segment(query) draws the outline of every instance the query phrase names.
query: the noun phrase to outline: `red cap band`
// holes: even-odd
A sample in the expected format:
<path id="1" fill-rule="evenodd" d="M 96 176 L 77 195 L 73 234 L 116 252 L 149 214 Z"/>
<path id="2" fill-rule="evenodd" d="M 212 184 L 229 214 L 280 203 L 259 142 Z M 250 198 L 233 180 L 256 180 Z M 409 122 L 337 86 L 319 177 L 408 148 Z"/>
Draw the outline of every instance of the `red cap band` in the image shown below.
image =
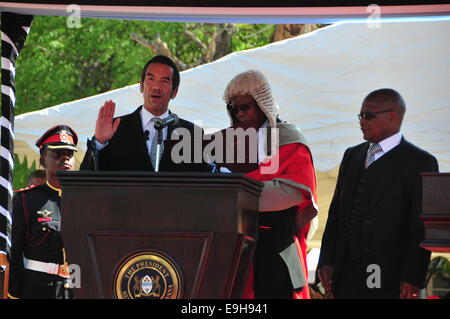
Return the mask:
<path id="1" fill-rule="evenodd" d="M 52 143 L 56 143 L 61 142 L 69 144 L 75 144 L 73 138 L 70 134 L 66 134 L 67 138 L 61 138 L 61 134 L 58 133 L 50 136 L 41 143 L 41 147 L 45 146 L 47 144 Z"/>

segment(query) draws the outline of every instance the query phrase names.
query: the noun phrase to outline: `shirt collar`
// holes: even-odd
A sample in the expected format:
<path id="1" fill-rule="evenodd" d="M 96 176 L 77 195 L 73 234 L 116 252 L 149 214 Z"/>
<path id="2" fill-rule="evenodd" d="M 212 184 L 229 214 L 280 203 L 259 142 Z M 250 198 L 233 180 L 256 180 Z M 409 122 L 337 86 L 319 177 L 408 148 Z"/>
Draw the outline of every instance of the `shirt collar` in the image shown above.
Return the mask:
<path id="1" fill-rule="evenodd" d="M 161 119 L 164 119 L 169 116 L 169 110 L 166 111 L 166 112 L 159 116 L 156 116 L 151 113 L 143 106 L 140 113 L 141 117 L 141 120 L 143 127 L 144 130 L 145 128 L 154 117 L 157 117 Z"/>
<path id="2" fill-rule="evenodd" d="M 378 143 L 381 147 L 384 153 L 386 153 L 392 149 L 400 144 L 402 138 L 402 134 L 399 132 L 389 137 Z"/>

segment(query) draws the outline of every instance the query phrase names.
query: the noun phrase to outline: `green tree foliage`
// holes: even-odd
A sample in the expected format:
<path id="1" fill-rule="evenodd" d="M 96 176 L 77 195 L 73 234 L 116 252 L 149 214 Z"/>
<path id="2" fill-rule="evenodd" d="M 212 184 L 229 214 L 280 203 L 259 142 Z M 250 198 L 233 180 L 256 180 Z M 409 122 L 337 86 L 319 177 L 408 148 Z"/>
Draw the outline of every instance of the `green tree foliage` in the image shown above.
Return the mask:
<path id="1" fill-rule="evenodd" d="M 186 35 L 186 29 L 207 47 L 210 42 L 218 25 L 206 24 L 117 20 L 81 18 L 81 28 L 68 28 L 65 17 L 36 16 L 23 49 L 17 61 L 16 84 L 17 99 L 16 108 L 16 115 L 48 107 L 137 83 L 142 67 L 149 58 L 156 54 L 147 47 L 136 42 L 130 35 L 135 34 L 149 42 L 159 38 L 175 56 L 189 66 L 193 66 L 204 63 L 205 49 Z M 231 41 L 231 52 L 257 47 L 269 43 L 273 29 L 272 25 L 233 25 L 234 30 Z"/>
<path id="2" fill-rule="evenodd" d="M 190 67 L 207 62 L 207 50 L 219 28 L 219 25 L 202 23 L 183 23 L 117 20 L 82 18 L 80 28 L 68 28 L 66 17 L 35 16 L 32 24 L 30 33 L 16 63 L 16 115 L 37 110 L 97 94 L 139 82 L 141 70 L 146 61 L 157 53 L 135 40 L 131 35 L 136 35 L 150 42 L 159 39 L 175 57 Z M 221 25 L 230 30 L 231 38 L 229 52 L 244 50 L 268 44 L 275 25 L 240 24 L 234 25 Z M 34 161 L 29 169 L 26 157 L 21 163 L 15 154 L 14 180 L 13 185 L 14 189 L 26 187 L 29 174 L 37 167 Z"/>
<path id="3" fill-rule="evenodd" d="M 270 43 L 271 38 L 275 28 L 275 25 L 259 24 L 236 24 L 237 31 L 232 39 L 231 48 L 233 52 L 238 51 L 246 50 L 265 45 Z"/>
<path id="4" fill-rule="evenodd" d="M 96 94 L 137 82 L 140 65 L 151 55 L 146 48 L 136 44 L 128 35 L 130 29 L 144 28 L 137 21 L 82 19 L 81 28 L 67 28 L 65 17 L 35 17 L 28 37 L 23 50 L 17 61 L 16 87 L 17 93 L 17 100 L 16 115 Z"/>
<path id="5" fill-rule="evenodd" d="M 14 162 L 13 177 L 14 175 L 13 188 L 15 190 L 20 189 L 25 187 L 28 186 L 28 178 L 31 172 L 35 170 L 36 170 L 36 163 L 34 160 L 31 165 L 31 167 L 28 163 L 27 157 L 24 157 L 23 161 L 21 162 L 17 154 L 14 154 Z"/>

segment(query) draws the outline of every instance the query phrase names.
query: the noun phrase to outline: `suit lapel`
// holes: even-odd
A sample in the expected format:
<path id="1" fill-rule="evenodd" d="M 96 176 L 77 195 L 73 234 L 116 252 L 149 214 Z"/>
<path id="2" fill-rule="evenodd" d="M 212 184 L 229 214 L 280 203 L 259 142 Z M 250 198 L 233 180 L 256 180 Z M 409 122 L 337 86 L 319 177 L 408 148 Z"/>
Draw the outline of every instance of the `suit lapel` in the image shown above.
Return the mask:
<path id="1" fill-rule="evenodd" d="M 361 178 L 361 171 L 362 171 L 369 143 L 364 143 L 355 149 L 355 150 L 349 161 L 348 167 L 345 174 L 345 178 L 344 182 L 345 186 L 345 192 L 343 196 L 345 211 L 351 211 L 354 199 L 355 193 Z"/>
<path id="2" fill-rule="evenodd" d="M 135 139 L 135 142 L 131 144 L 135 145 L 135 154 L 132 156 L 138 156 L 142 158 L 142 163 L 148 163 L 149 167 L 149 170 L 153 170 L 146 142 L 147 138 L 142 128 L 142 123 L 141 116 L 140 112 L 143 106 L 140 106 L 136 111 L 132 113 L 129 130 L 132 133 L 130 137 L 131 139 Z"/>

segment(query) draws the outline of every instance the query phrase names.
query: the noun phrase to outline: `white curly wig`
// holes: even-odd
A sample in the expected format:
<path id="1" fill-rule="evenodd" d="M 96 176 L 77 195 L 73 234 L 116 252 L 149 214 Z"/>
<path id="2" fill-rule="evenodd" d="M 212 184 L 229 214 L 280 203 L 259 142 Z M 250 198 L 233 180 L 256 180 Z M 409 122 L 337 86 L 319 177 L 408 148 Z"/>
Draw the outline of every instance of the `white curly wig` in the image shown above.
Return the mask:
<path id="1" fill-rule="evenodd" d="M 277 124 L 277 117 L 279 114 L 279 106 L 274 102 L 270 86 L 266 78 L 260 71 L 254 70 L 249 70 L 235 76 L 228 84 L 225 90 L 223 98 L 227 105 L 230 103 L 232 98 L 238 95 L 251 95 L 260 108 L 264 113 L 268 119 L 271 130 L 271 150 L 269 158 L 274 155 L 279 146 Z M 232 116 L 228 110 L 227 111 L 231 121 L 231 125 L 235 124 Z"/>
<path id="2" fill-rule="evenodd" d="M 267 80 L 263 74 L 256 70 L 249 70 L 235 76 L 228 84 L 225 90 L 223 98 L 226 103 L 229 104 L 232 98 L 238 95 L 251 95 L 257 103 L 268 119 L 271 127 L 276 128 L 276 119 L 279 113 L 279 106 L 274 102 L 270 86 Z M 229 113 L 233 125 L 233 119 Z"/>

